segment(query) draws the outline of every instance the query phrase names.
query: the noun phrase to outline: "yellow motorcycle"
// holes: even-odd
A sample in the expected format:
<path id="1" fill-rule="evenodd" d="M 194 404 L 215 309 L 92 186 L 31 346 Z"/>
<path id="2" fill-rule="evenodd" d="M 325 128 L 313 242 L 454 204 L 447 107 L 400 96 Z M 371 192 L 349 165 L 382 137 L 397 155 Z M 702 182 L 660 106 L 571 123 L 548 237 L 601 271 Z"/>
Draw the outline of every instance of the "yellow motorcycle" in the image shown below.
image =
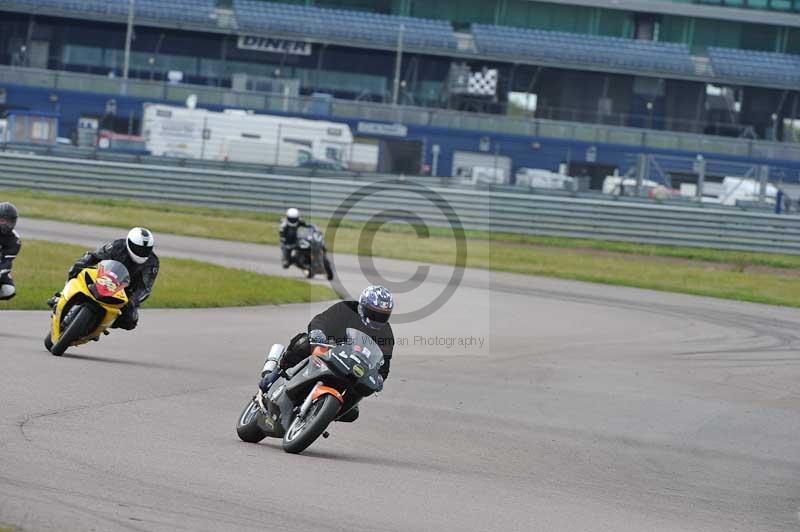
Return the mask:
<path id="1" fill-rule="evenodd" d="M 121 314 L 121 309 L 129 302 L 124 289 L 130 284 L 130 275 L 127 269 L 122 263 L 112 260 L 104 260 L 94 268 L 86 268 L 66 284 L 57 302 L 52 314 L 50 332 L 45 338 L 44 345 L 54 356 L 62 356 L 68 347 L 81 345 L 93 340 L 97 341 Z"/>

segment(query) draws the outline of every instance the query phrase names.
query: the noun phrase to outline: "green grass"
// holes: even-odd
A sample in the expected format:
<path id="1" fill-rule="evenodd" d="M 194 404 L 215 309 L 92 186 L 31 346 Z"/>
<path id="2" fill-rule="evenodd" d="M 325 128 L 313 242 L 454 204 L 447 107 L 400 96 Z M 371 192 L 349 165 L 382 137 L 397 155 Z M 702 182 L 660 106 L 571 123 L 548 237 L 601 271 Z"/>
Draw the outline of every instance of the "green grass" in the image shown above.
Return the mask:
<path id="1" fill-rule="evenodd" d="M 741 266 L 698 261 L 680 262 L 654 260 L 639 256 L 614 255 L 608 256 L 566 251 L 555 253 L 536 249 L 524 250 L 497 246 L 491 251 L 495 258 L 473 256 L 473 265 L 490 264 L 500 258 L 508 262 L 510 271 L 608 284 L 634 287 L 788 306 L 800 306 L 800 277 L 796 272 L 775 270 L 764 272 L 743 270 Z"/>
<path id="2" fill-rule="evenodd" d="M 22 216 L 125 228 L 144 224 L 153 231 L 234 241 L 268 244 L 278 244 L 277 227 L 280 215 L 242 210 L 224 210 L 198 206 L 49 194 L 28 190 L 0 188 L 0 199 L 16 203 L 22 210 Z M 750 253 L 699 248 L 641 244 L 570 238 L 466 231 L 470 243 L 478 242 L 512 244 L 525 248 L 533 246 L 542 247 L 595 250 L 652 257 L 680 258 L 709 262 L 764 266 L 778 268 L 800 268 L 800 256 L 765 253 Z M 411 228 L 403 224 L 388 224 L 380 232 L 396 235 L 401 251 L 382 248 L 375 250 L 374 256 L 404 257 L 409 248 L 424 246 L 426 251 L 435 250 L 453 239 L 450 229 L 431 227 L 428 241 L 418 239 Z M 364 228 L 363 224 L 345 221 L 337 232 L 337 252 L 354 254 L 359 251 L 357 241 Z M 329 219 L 310 219 L 324 229 Z"/>
<path id="3" fill-rule="evenodd" d="M 281 217 L 275 214 L 244 211 L 225 211 L 206 207 L 156 203 L 65 195 L 52 195 L 31 191 L 11 189 L 0 189 L 0 200 L 14 202 L 23 217 L 39 218 L 95 225 L 129 228 L 133 226 L 144 225 L 155 232 L 161 232 L 219 239 L 269 244 L 278 244 L 277 230 L 265 231 L 265 225 L 277 224 Z"/>
<path id="4" fill-rule="evenodd" d="M 494 270 L 628 286 L 790 306 L 800 306 L 800 256 L 650 245 L 467 231 L 467 266 Z M 216 210 L 204 207 L 117 200 L 54 196 L 36 192 L 0 189 L 0 200 L 15 202 L 23 216 L 92 224 L 110 225 L 125 228 L 140 224 L 159 232 L 268 244 L 277 244 L 277 215 L 245 211 Z M 429 238 L 419 238 L 409 226 L 390 223 L 377 232 L 361 223 L 346 221 L 338 229 L 335 241 L 328 240 L 329 249 L 337 253 L 357 254 L 453 265 L 456 256 L 454 239 L 450 228 L 431 228 Z M 311 219 L 325 230 L 328 219 Z M 371 246 L 364 246 L 363 239 L 367 236 L 374 236 Z"/>
<path id="5" fill-rule="evenodd" d="M 246 271 L 226 268 L 193 260 L 161 258 L 160 271 L 151 297 L 144 305 L 149 308 L 192 308 L 259 305 L 303 302 L 336 299 L 335 293 L 327 286 L 313 285 L 302 281 L 269 276 Z M 18 295 L 12 300 L 0 303 L 0 309 L 47 309 L 45 301 L 64 285 L 67 270 L 85 250 L 81 247 L 42 241 L 25 240 L 19 257 L 15 260 L 13 273 Z"/>

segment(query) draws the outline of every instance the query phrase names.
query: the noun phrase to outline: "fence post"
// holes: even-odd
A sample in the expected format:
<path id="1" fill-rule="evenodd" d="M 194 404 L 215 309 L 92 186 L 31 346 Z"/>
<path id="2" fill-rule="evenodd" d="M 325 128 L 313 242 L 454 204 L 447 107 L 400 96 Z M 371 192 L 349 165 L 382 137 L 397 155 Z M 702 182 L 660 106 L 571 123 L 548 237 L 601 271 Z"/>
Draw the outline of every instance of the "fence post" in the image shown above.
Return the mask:
<path id="1" fill-rule="evenodd" d="M 431 173 L 432 177 L 438 177 L 438 170 L 440 150 L 442 148 L 437 144 L 432 145 L 432 169 Z"/>
<path id="2" fill-rule="evenodd" d="M 635 193 L 636 197 L 640 197 L 643 183 L 647 169 L 647 155 L 642 153 L 638 154 L 638 161 L 636 178 Z"/>
<path id="3" fill-rule="evenodd" d="M 278 167 L 279 161 L 279 152 L 281 144 L 281 124 L 278 124 L 276 141 L 275 146 L 275 158 L 274 165 Z M 313 152 L 312 155 L 313 158 Z"/>
<path id="4" fill-rule="evenodd" d="M 696 199 L 701 202 L 702 202 L 706 172 L 706 162 L 702 155 L 703 154 L 698 154 L 696 160 L 696 171 L 698 175 L 698 178 L 696 190 Z"/>
<path id="5" fill-rule="evenodd" d="M 201 133 L 202 144 L 201 145 L 201 154 L 200 159 L 203 160 L 205 159 L 206 140 L 207 134 L 208 136 L 207 129 L 207 117 L 204 117 L 203 124 L 203 129 Z M 227 161 L 227 153 L 225 158 Z"/>
<path id="6" fill-rule="evenodd" d="M 769 175 L 769 165 L 761 165 L 759 175 L 759 205 L 764 206 L 766 198 L 767 187 Z"/>

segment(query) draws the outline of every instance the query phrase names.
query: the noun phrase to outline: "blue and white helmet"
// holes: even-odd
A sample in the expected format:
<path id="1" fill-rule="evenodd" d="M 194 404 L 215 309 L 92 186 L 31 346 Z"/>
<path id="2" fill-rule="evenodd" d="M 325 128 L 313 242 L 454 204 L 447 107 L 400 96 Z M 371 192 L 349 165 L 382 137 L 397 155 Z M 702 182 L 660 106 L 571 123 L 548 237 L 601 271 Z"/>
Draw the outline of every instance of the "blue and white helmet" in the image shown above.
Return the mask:
<path id="1" fill-rule="evenodd" d="M 378 285 L 370 285 L 363 290 L 359 298 L 358 305 L 358 312 L 364 325 L 372 329 L 377 330 L 383 328 L 390 318 L 394 305 L 394 298 L 390 291 L 385 287 Z"/>

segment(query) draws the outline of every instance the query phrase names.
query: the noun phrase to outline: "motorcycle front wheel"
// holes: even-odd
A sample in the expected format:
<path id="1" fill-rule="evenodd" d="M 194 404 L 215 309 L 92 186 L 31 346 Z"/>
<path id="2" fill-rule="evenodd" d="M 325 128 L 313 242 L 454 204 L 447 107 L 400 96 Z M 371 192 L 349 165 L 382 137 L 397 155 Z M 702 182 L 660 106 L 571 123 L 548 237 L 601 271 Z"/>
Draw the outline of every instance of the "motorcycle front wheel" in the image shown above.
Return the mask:
<path id="1" fill-rule="evenodd" d="M 311 405 L 304 418 L 295 417 L 292 423 L 283 438 L 282 446 L 285 452 L 295 454 L 302 452 L 316 440 L 323 433 L 339 412 L 341 404 L 335 397 L 329 394 L 325 394 Z"/>
<path id="2" fill-rule="evenodd" d="M 245 407 L 239 417 L 236 428 L 239 438 L 243 441 L 250 443 L 258 443 L 268 435 L 260 426 L 264 419 L 264 415 L 255 399 L 252 399 Z"/>
<path id="3" fill-rule="evenodd" d="M 90 308 L 82 306 L 66 326 L 57 341 L 51 346 L 50 351 L 54 356 L 62 356 L 71 343 L 88 334 L 91 323 L 94 319 L 94 314 Z"/>

